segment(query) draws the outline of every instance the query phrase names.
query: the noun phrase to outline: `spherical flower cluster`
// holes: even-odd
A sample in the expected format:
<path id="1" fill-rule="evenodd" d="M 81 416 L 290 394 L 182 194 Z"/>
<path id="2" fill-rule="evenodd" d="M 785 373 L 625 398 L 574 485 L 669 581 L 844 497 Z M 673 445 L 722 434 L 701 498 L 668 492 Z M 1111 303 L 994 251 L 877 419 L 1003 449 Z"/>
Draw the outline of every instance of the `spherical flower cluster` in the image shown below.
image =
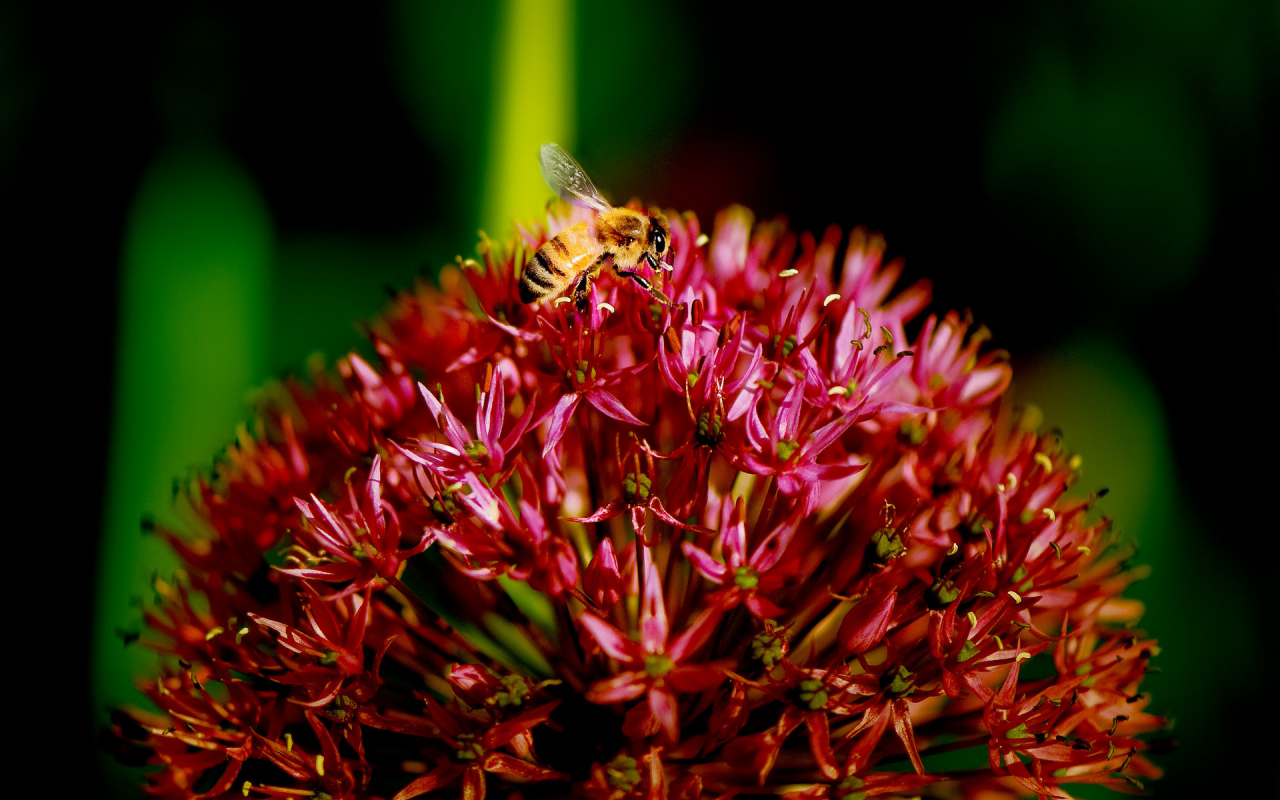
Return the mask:
<path id="1" fill-rule="evenodd" d="M 159 583 L 146 639 L 166 656 L 160 676 L 141 683 L 155 709 L 116 714 L 116 731 L 134 757 L 153 765 L 147 789 L 153 797 L 474 798 L 716 798 L 774 795 L 795 798 L 1067 796 L 1070 783 L 1096 783 L 1131 792 L 1155 775 L 1142 735 L 1162 728 L 1140 686 L 1157 646 L 1132 626 L 1142 608 L 1120 594 L 1137 573 L 1087 499 L 1064 496 L 1080 464 L 1004 397 L 1011 369 L 966 315 L 931 316 L 906 333 L 930 298 L 924 283 L 892 294 L 901 266 L 881 263 L 883 240 L 857 229 L 845 239 L 835 227 L 817 240 L 731 207 L 706 237 L 693 215 L 671 216 L 674 271 L 644 271 L 660 294 L 604 272 L 584 304 L 519 302 L 520 271 L 540 244 L 585 213 L 561 209 L 512 244 L 482 241 L 478 255 L 398 296 L 369 329 L 379 364 L 353 354 L 306 385 L 291 380 L 265 391 L 259 420 L 187 494 L 200 530 L 164 531 L 184 563 L 175 580 Z M 975 756 L 965 768 L 940 768 L 956 750 Z"/>

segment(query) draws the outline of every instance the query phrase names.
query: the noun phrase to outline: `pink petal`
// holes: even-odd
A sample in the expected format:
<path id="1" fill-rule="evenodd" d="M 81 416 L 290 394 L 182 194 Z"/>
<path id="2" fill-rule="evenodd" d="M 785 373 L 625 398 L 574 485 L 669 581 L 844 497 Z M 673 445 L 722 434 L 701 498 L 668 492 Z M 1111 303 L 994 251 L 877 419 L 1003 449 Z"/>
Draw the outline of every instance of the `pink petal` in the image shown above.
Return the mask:
<path id="1" fill-rule="evenodd" d="M 643 660 L 643 654 L 638 644 L 627 637 L 620 631 L 612 625 L 589 612 L 584 612 L 578 619 L 579 624 L 585 629 L 607 654 L 616 659 L 628 664 L 637 663 Z"/>
<path id="2" fill-rule="evenodd" d="M 578 518 L 563 518 L 564 520 L 585 523 L 593 523 L 598 522 L 612 518 L 622 513 L 626 508 L 624 501 L 620 499 L 615 499 L 589 516 Z"/>
<path id="3" fill-rule="evenodd" d="M 607 704 L 631 700 L 643 694 L 649 685 L 649 676 L 645 673 L 633 671 L 628 671 L 602 681 L 597 682 L 587 689 L 585 696 L 588 701 L 597 704 Z"/>
<path id="4" fill-rule="evenodd" d="M 723 583 L 727 568 L 718 562 L 707 553 L 692 543 L 687 541 L 682 543 L 682 549 L 686 556 L 696 569 L 708 579 L 717 584 Z"/>
<path id="5" fill-rule="evenodd" d="M 687 629 L 677 636 L 668 649 L 667 653 L 672 660 L 678 662 L 682 661 L 704 644 L 714 630 L 724 610 L 717 604 L 705 609 L 696 616 Z"/>
<path id="6" fill-rule="evenodd" d="M 552 414 L 550 426 L 542 452 L 543 459 L 552 451 L 561 439 L 576 408 L 581 399 L 581 395 L 573 392 L 562 396 L 557 403 Z"/>
<path id="7" fill-rule="evenodd" d="M 721 532 L 721 541 L 727 564 L 730 568 L 737 568 L 747 562 L 746 551 L 747 546 L 745 528 L 745 498 L 739 498 L 737 502 L 730 506 L 725 526 Z"/>
<path id="8" fill-rule="evenodd" d="M 669 690 L 658 688 L 651 688 L 647 694 L 651 712 L 657 720 L 671 742 L 679 742 L 678 705 L 675 697 Z"/>
<path id="9" fill-rule="evenodd" d="M 663 597 L 663 593 L 656 566 L 651 561 L 646 568 L 644 594 L 642 599 L 641 616 L 641 645 L 646 653 L 661 653 L 665 649 L 669 630 Z"/>
<path id="10" fill-rule="evenodd" d="M 798 439 L 799 417 L 803 402 L 803 383 L 796 382 L 787 393 L 779 408 L 779 416 L 776 423 L 779 439 Z"/>
<path id="11" fill-rule="evenodd" d="M 589 402 L 603 413 L 617 420 L 636 425 L 643 425 L 644 423 L 627 410 L 620 400 L 603 388 L 596 387 L 586 391 L 586 396 Z"/>

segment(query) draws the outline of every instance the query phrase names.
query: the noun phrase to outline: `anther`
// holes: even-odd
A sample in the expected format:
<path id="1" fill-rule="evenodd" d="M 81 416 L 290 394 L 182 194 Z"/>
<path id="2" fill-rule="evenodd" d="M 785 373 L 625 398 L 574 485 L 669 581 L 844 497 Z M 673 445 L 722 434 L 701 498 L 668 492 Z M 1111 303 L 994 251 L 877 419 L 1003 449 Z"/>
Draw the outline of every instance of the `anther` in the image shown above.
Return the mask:
<path id="1" fill-rule="evenodd" d="M 836 293 L 829 294 L 824 300 L 822 305 L 825 307 L 835 301 L 840 299 L 840 294 Z"/>
<path id="2" fill-rule="evenodd" d="M 1051 521 L 1056 520 L 1056 514 L 1054 510 L 1047 507 L 1042 509 L 1042 513 Z"/>
<path id="3" fill-rule="evenodd" d="M 1083 545 L 1078 545 L 1077 550 L 1085 554 L 1086 556 L 1091 555 L 1091 548 Z"/>
<path id="4" fill-rule="evenodd" d="M 847 397 L 849 393 L 846 387 L 840 386 L 829 388 L 828 393 L 829 397 L 830 396 L 838 395 Z"/>
<path id="5" fill-rule="evenodd" d="M 1034 458 L 1035 462 L 1044 468 L 1045 472 L 1052 471 L 1052 461 L 1044 452 L 1036 452 Z"/>
<path id="6" fill-rule="evenodd" d="M 1008 590 L 1007 593 L 1014 601 L 1016 604 L 1020 604 L 1022 602 L 1022 598 L 1019 594 L 1012 590 Z"/>
<path id="7" fill-rule="evenodd" d="M 706 245 L 709 241 L 709 237 L 706 233 L 701 233 L 695 241 L 695 245 L 699 247 Z"/>
<path id="8" fill-rule="evenodd" d="M 565 303 L 572 302 L 570 298 L 561 296 L 554 301 L 553 305 L 557 307 Z"/>
<path id="9" fill-rule="evenodd" d="M 967 618 L 970 624 L 971 628 L 975 628 L 977 624 L 977 619 L 975 613 L 971 611 L 967 613 Z"/>
<path id="10" fill-rule="evenodd" d="M 958 543 L 953 543 L 951 547 L 947 552 L 947 555 L 955 555 L 959 548 Z"/>
<path id="11" fill-rule="evenodd" d="M 780 272 L 778 276 L 783 278 L 795 276 L 795 275 L 799 274 L 799 269 L 790 268 Z"/>
<path id="12" fill-rule="evenodd" d="M 1017 655 L 1014 663 L 1029 659 L 1032 657 L 1030 653 L 1022 652 Z"/>
<path id="13" fill-rule="evenodd" d="M 321 754 L 316 754 L 315 760 L 316 770 L 319 776 L 324 777 L 324 756 Z"/>
<path id="14" fill-rule="evenodd" d="M 606 302 L 600 302 L 597 307 L 598 310 L 607 310 L 610 312 L 614 312 L 616 309 L 610 304 Z"/>
<path id="15" fill-rule="evenodd" d="M 293 746 L 293 738 L 291 733 L 286 732 L 284 735 L 286 742 L 286 748 L 288 752 L 292 752 Z"/>
<path id="16" fill-rule="evenodd" d="M 209 641 L 225 631 L 221 626 L 216 626 L 209 631 L 208 631 L 205 637 L 205 641 Z"/>

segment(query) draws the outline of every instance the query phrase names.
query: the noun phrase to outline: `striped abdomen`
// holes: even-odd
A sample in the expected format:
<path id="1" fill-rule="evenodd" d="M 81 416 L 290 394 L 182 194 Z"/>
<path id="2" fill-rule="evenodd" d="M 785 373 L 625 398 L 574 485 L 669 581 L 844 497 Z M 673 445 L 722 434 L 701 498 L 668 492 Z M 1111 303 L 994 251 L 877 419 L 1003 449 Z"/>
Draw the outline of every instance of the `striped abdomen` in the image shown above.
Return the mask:
<path id="1" fill-rule="evenodd" d="M 522 302 L 528 303 L 563 292 L 587 269 L 594 265 L 601 250 L 601 246 L 587 223 L 583 222 L 565 229 L 555 237 L 543 244 L 526 265 L 520 283 L 520 297 Z"/>

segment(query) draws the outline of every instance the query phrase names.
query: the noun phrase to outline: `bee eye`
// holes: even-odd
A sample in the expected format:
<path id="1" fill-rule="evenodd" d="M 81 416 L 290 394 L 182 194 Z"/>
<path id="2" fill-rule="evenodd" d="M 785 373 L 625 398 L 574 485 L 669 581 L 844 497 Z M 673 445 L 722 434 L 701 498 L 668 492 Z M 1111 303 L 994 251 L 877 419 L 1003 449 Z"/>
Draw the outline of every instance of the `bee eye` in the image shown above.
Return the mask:
<path id="1" fill-rule="evenodd" d="M 662 254 L 666 248 L 666 243 L 664 235 L 660 232 L 657 232 L 654 238 L 654 246 L 657 253 Z"/>

